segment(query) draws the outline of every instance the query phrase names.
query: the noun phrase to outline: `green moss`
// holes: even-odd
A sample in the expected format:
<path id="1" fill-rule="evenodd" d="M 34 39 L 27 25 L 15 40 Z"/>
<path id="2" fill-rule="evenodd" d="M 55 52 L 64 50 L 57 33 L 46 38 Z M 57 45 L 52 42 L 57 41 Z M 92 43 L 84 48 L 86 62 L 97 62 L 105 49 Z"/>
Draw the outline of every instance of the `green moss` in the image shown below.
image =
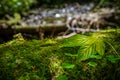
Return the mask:
<path id="1" fill-rule="evenodd" d="M 68 79 L 69 80 L 96 80 L 100 79 L 101 80 L 118 79 L 120 74 L 120 67 L 119 69 L 120 63 L 119 65 L 120 60 L 117 56 L 112 54 L 115 51 L 112 51 L 108 45 L 108 49 L 105 50 L 106 54 L 110 54 L 112 57 L 105 56 L 105 55 L 98 59 L 93 57 L 84 61 L 80 62 L 77 61 L 76 58 L 79 47 L 80 46 L 74 46 L 78 44 L 75 43 L 71 48 L 68 44 L 66 47 L 65 43 L 68 43 L 65 41 L 70 41 L 74 38 L 78 38 L 75 36 L 79 36 L 80 35 L 76 35 L 70 38 L 61 40 L 52 39 L 36 40 L 31 40 L 27 41 L 23 39 L 23 37 L 19 34 L 13 37 L 16 38 L 12 40 L 3 44 L 0 44 L 0 71 L 1 75 L 0 76 L 0 80 L 27 80 L 50 80 L 56 78 L 57 78 L 61 75 L 65 75 Z M 120 43 L 118 39 L 119 35 L 111 39 L 112 44 L 113 46 L 119 54 L 119 46 L 118 44 Z M 89 62 L 93 62 L 98 64 L 93 67 Z M 68 68 L 64 68 L 63 65 L 65 63 L 70 65 L 67 65 Z M 63 45 L 63 42 L 65 46 L 60 46 Z M 114 35 L 113 32 L 112 35 Z M 114 59 L 114 64 L 113 62 Z M 72 63 L 72 68 L 71 66 Z M 73 66 L 74 64 L 74 68 Z"/>

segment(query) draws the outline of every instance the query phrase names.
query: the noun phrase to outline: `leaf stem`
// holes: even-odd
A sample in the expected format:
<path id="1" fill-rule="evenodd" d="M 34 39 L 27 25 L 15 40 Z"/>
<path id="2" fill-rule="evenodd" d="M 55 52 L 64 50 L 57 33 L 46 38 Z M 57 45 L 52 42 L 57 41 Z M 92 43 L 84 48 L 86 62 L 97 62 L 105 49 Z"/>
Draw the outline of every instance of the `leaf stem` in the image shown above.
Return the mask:
<path id="1" fill-rule="evenodd" d="M 111 44 L 108 42 L 107 41 L 108 45 L 110 45 L 113 50 L 114 51 L 116 55 L 120 57 L 120 56 L 113 46 L 111 45 L 113 44 Z"/>

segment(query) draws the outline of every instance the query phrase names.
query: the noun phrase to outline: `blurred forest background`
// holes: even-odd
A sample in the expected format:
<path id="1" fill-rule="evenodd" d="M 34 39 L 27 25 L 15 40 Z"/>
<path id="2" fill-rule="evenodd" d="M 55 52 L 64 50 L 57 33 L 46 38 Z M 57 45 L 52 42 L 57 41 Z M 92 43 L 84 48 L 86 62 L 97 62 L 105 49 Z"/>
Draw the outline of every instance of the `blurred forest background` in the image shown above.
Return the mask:
<path id="1" fill-rule="evenodd" d="M 120 7 L 120 1 L 118 0 L 73 0 L 75 1 L 71 0 L 66 0 L 68 1 L 60 0 L 1 0 L 0 3 L 0 14 L 2 15 L 7 13 L 12 14 L 16 12 L 22 13 L 23 12 L 28 10 L 32 8 L 41 7 L 39 6 L 50 7 L 54 7 L 52 8 L 57 7 L 59 7 L 66 3 L 76 3 L 74 2 L 83 3 L 93 2 L 97 5 L 104 6 L 112 5 L 110 6 L 116 6 Z"/>

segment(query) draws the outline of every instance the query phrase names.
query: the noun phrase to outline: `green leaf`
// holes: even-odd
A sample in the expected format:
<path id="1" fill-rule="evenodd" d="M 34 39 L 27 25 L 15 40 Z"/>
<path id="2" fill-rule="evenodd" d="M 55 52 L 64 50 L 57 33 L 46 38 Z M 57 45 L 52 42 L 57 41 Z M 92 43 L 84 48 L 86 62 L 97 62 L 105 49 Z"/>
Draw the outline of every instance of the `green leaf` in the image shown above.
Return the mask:
<path id="1" fill-rule="evenodd" d="M 97 63 L 95 62 L 88 62 L 88 65 L 94 67 L 98 66 L 97 65 Z"/>
<path id="2" fill-rule="evenodd" d="M 74 57 L 75 55 L 75 57 L 79 55 L 77 54 L 73 54 L 67 53 L 64 55 Z"/>
<path id="3" fill-rule="evenodd" d="M 60 75 L 54 80 L 68 80 L 68 77 L 65 75 Z"/>
<path id="4" fill-rule="evenodd" d="M 92 34 L 92 36 L 87 36 L 86 41 L 81 45 L 79 50 L 78 51 L 78 60 L 82 61 L 87 59 L 91 57 L 90 56 L 98 53 L 100 55 L 104 55 L 105 47 L 104 38 L 102 38 L 106 36 L 104 35 L 99 33 L 96 33 Z"/>
<path id="5" fill-rule="evenodd" d="M 101 59 L 102 59 L 102 56 L 98 55 L 91 55 L 90 58 Z"/>
<path id="6" fill-rule="evenodd" d="M 102 39 L 98 39 L 96 42 L 96 50 L 99 55 L 104 55 L 105 49 L 105 44 L 103 40 Z"/>
<path id="7" fill-rule="evenodd" d="M 113 63 L 114 63 L 119 59 L 117 58 L 112 55 L 108 55 L 107 58 L 107 60 Z"/>
<path id="8" fill-rule="evenodd" d="M 104 55 L 105 50 L 105 46 L 104 37 L 106 37 L 106 35 L 104 34 L 98 33 L 94 34 L 96 33 L 92 34 L 92 38 L 93 37 L 96 50 L 99 55 Z"/>
<path id="9" fill-rule="evenodd" d="M 90 58 L 91 55 L 96 54 L 95 46 L 92 41 L 88 42 L 90 40 L 88 39 L 89 40 L 85 43 L 84 44 L 84 45 L 79 48 L 78 53 L 78 58 L 77 59 L 81 61 L 85 60 L 89 58 Z M 91 42 L 91 43 L 90 44 L 90 42 Z"/>
<path id="10" fill-rule="evenodd" d="M 64 43 L 60 46 L 62 47 L 72 47 L 81 46 L 87 39 L 86 40 L 87 36 L 78 34 L 69 38 L 65 39 Z"/>
<path id="11" fill-rule="evenodd" d="M 76 66 L 73 64 L 68 63 L 64 63 L 63 62 L 62 67 L 67 69 L 74 68 Z"/>

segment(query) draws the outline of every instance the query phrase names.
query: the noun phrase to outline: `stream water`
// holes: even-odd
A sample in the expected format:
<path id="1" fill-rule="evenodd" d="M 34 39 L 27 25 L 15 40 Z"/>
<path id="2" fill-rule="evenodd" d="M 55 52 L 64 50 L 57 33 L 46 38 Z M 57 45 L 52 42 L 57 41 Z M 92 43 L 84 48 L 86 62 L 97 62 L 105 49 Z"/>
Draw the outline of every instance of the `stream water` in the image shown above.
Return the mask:
<path id="1" fill-rule="evenodd" d="M 93 3 L 83 4 L 82 5 L 78 3 L 74 3 L 74 4 L 67 5 L 66 4 L 64 8 L 55 9 L 43 8 L 38 8 L 30 11 L 29 14 L 30 15 L 26 15 L 28 16 L 22 18 L 24 24 L 30 25 L 32 26 L 37 25 L 35 26 L 39 25 L 38 26 L 42 24 L 43 25 L 49 23 L 59 23 L 57 24 L 62 23 L 64 23 L 67 19 L 71 19 L 74 15 L 80 15 L 91 10 L 94 6 L 94 5 Z"/>

